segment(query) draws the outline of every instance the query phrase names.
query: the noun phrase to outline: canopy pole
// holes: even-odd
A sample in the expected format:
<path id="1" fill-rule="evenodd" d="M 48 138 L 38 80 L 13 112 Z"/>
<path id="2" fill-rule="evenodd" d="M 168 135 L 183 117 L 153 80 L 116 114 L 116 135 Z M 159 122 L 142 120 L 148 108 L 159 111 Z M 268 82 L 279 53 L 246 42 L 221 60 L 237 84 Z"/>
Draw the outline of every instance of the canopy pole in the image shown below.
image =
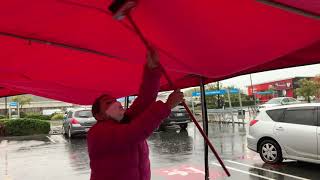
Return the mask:
<path id="1" fill-rule="evenodd" d="M 207 137 L 208 135 L 208 121 L 207 106 L 206 102 L 205 87 L 203 80 L 203 78 L 200 78 L 200 83 L 201 101 L 202 114 L 203 124 L 203 129 L 206 135 Z M 204 140 L 204 154 L 205 172 L 205 180 L 209 180 L 209 172 L 208 155 L 208 145 Z"/>
<path id="2" fill-rule="evenodd" d="M 182 102 L 182 104 L 188 113 L 191 119 L 197 127 L 199 131 L 203 137 L 205 141 L 209 146 L 212 151 L 219 162 L 221 166 L 227 175 L 228 176 L 230 176 L 230 174 L 227 168 L 226 167 L 218 154 L 207 136 L 201 127 L 185 102 Z M 152 48 L 149 43 L 144 36 L 134 21 L 130 14 L 127 14 L 126 16 L 134 29 L 138 36 L 141 40 L 147 49 L 148 50 L 150 50 Z M 162 72 L 164 76 L 168 82 L 169 86 L 173 89 L 179 89 L 174 86 L 173 82 L 166 72 L 164 68 L 160 65 Z"/>

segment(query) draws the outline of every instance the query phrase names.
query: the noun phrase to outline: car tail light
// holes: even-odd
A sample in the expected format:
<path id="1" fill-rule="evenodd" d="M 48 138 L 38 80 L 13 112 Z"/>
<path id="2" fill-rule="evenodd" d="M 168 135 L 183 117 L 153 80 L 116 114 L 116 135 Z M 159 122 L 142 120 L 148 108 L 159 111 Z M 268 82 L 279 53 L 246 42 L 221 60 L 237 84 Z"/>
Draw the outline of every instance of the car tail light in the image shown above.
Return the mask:
<path id="1" fill-rule="evenodd" d="M 251 120 L 250 122 L 250 126 L 252 126 L 258 122 L 258 120 Z"/>
<path id="2" fill-rule="evenodd" d="M 79 123 L 76 119 L 72 119 L 71 122 L 71 124 L 79 124 Z"/>

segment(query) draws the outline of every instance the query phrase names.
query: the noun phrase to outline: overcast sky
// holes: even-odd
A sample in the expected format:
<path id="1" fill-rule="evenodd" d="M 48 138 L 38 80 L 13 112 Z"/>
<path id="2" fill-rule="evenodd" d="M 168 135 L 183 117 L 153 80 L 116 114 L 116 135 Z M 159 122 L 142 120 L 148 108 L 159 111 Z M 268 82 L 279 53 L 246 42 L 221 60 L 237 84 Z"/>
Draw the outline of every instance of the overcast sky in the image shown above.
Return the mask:
<path id="1" fill-rule="evenodd" d="M 283 69 L 269 71 L 258 73 L 254 73 L 252 74 L 252 78 L 253 84 L 257 84 L 265 82 L 267 82 L 289 78 L 298 77 L 309 77 L 313 76 L 318 75 L 320 74 L 320 64 L 316 64 L 314 65 L 310 65 L 291 68 L 287 68 Z M 248 75 L 242 75 L 244 76 L 240 76 L 221 81 L 220 81 L 223 85 L 224 86 L 228 86 L 232 85 L 239 88 L 244 89 L 244 90 L 248 88 L 245 87 L 250 85 L 250 76 Z"/>

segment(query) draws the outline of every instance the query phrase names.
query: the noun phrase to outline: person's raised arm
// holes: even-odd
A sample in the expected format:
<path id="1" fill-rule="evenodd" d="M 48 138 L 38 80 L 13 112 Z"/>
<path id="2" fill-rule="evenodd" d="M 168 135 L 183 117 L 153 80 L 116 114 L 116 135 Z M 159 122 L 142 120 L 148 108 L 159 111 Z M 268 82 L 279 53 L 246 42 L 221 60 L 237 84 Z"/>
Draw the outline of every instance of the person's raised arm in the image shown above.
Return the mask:
<path id="1" fill-rule="evenodd" d="M 137 98 L 126 112 L 126 116 L 130 119 L 135 119 L 133 118 L 137 116 L 155 101 L 160 87 L 160 80 L 162 72 L 159 62 L 159 57 L 157 51 L 153 48 L 148 51 L 147 56 L 147 62 L 145 66 L 144 67 L 143 73 L 142 82 L 140 86 L 138 96 Z"/>

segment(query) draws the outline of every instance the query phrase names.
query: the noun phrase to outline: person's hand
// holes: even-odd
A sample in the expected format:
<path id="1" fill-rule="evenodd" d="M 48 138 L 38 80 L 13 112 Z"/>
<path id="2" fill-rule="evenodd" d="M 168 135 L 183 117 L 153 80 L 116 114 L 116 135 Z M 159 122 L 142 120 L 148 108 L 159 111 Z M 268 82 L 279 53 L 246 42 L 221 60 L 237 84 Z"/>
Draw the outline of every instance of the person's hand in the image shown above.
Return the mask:
<path id="1" fill-rule="evenodd" d="M 170 109 L 172 109 L 182 102 L 184 101 L 184 95 L 180 90 L 176 90 L 170 94 L 166 102 L 166 103 Z"/>
<path id="2" fill-rule="evenodd" d="M 159 66 L 159 57 L 157 52 L 155 48 L 151 46 L 150 47 L 147 53 L 147 64 L 150 69 L 151 69 L 155 68 Z"/>

